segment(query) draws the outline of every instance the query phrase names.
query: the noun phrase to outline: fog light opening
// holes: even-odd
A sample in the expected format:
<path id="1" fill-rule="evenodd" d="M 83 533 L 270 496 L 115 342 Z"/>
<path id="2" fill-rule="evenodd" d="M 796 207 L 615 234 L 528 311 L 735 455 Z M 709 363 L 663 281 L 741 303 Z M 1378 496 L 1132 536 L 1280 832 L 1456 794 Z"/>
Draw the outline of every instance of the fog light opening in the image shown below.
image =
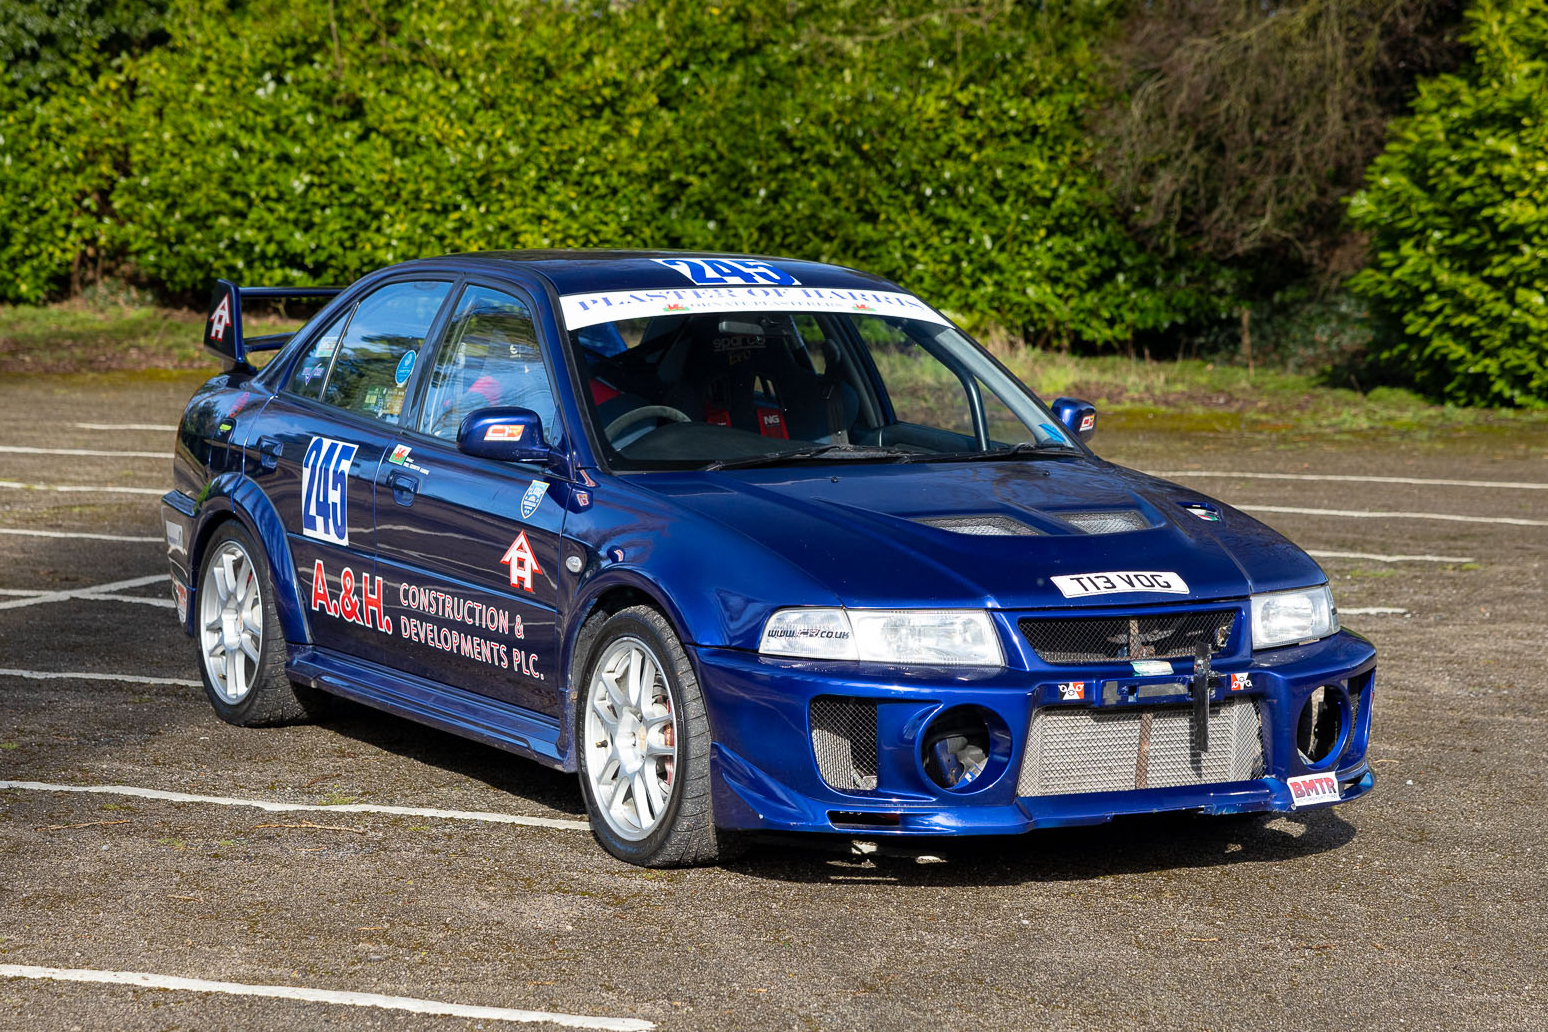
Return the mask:
<path id="1" fill-rule="evenodd" d="M 1347 738 L 1351 708 L 1347 693 L 1339 686 L 1325 685 L 1317 688 L 1310 694 L 1300 713 L 1297 729 L 1297 747 L 1303 761 L 1309 766 L 1316 767 L 1324 765 L 1340 752 Z"/>
<path id="2" fill-rule="evenodd" d="M 921 737 L 922 762 L 926 775 L 939 787 L 953 791 L 962 791 L 988 784 L 999 768 L 1004 766 L 1009 744 L 1008 733 L 999 717 L 980 707 L 964 706 L 947 710 L 930 723 Z"/>

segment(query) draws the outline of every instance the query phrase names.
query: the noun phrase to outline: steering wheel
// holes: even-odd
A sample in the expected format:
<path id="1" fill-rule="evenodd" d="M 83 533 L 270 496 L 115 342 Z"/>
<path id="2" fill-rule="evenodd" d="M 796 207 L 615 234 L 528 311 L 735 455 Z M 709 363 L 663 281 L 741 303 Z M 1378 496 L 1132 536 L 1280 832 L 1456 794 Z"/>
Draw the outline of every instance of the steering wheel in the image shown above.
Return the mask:
<path id="1" fill-rule="evenodd" d="M 663 405 L 647 405 L 632 410 L 621 415 L 608 424 L 604 432 L 608 440 L 612 441 L 621 435 L 621 431 L 638 423 L 655 419 L 664 419 L 674 422 L 683 423 L 692 422 L 691 417 L 674 407 Z"/>

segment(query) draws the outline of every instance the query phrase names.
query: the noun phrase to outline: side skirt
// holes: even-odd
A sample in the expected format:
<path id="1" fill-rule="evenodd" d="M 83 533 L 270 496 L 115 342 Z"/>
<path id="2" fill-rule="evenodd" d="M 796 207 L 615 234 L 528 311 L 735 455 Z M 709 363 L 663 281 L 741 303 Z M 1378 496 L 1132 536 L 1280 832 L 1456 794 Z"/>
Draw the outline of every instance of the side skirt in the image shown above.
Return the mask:
<path id="1" fill-rule="evenodd" d="M 560 728 L 556 719 L 467 691 L 322 648 L 292 644 L 287 647 L 287 673 L 295 682 L 535 760 L 549 767 L 574 771 L 574 762 L 559 748 Z"/>

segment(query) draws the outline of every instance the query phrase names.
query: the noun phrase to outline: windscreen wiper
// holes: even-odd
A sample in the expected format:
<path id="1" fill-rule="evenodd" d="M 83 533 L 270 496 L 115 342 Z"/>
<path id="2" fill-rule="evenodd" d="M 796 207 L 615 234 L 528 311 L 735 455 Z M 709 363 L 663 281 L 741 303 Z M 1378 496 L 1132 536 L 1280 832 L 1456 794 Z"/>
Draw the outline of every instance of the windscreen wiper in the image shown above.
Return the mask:
<path id="1" fill-rule="evenodd" d="M 946 453 L 915 457 L 915 461 L 939 462 L 997 460 L 1007 459 L 1059 457 L 1081 454 L 1074 446 L 1044 443 L 1021 442 L 1010 446 L 982 451 L 970 451 Z"/>
<path id="2" fill-rule="evenodd" d="M 716 460 L 703 467 L 705 471 L 778 465 L 784 462 L 826 458 L 853 460 L 908 462 L 925 456 L 919 453 L 880 446 L 857 445 L 842 443 L 831 443 L 813 447 L 782 451 L 761 453 L 737 458 Z"/>

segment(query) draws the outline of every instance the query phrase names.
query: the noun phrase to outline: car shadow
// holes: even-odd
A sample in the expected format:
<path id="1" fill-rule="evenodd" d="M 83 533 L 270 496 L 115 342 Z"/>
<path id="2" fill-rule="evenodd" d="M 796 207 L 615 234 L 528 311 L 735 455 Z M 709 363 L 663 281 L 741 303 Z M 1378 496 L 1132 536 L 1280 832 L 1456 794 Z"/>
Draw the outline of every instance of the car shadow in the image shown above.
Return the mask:
<path id="1" fill-rule="evenodd" d="M 568 815 L 584 817 L 585 809 L 575 774 L 555 770 L 527 758 L 337 697 L 327 699 L 325 708 L 313 718 L 315 723 L 328 731 L 389 753 L 484 783 L 491 788 Z"/>
<path id="2" fill-rule="evenodd" d="M 1007 885 L 1031 882 L 1080 881 L 1115 875 L 1293 860 L 1337 850 L 1354 839 L 1355 827 L 1331 809 L 1306 812 L 1215 817 L 1184 813 L 1119 818 L 1107 825 L 1043 830 L 1012 837 L 935 838 L 882 841 L 825 836 L 758 837 L 746 854 L 727 868 L 745 876 L 794 883 L 887 882 L 915 886 Z"/>

